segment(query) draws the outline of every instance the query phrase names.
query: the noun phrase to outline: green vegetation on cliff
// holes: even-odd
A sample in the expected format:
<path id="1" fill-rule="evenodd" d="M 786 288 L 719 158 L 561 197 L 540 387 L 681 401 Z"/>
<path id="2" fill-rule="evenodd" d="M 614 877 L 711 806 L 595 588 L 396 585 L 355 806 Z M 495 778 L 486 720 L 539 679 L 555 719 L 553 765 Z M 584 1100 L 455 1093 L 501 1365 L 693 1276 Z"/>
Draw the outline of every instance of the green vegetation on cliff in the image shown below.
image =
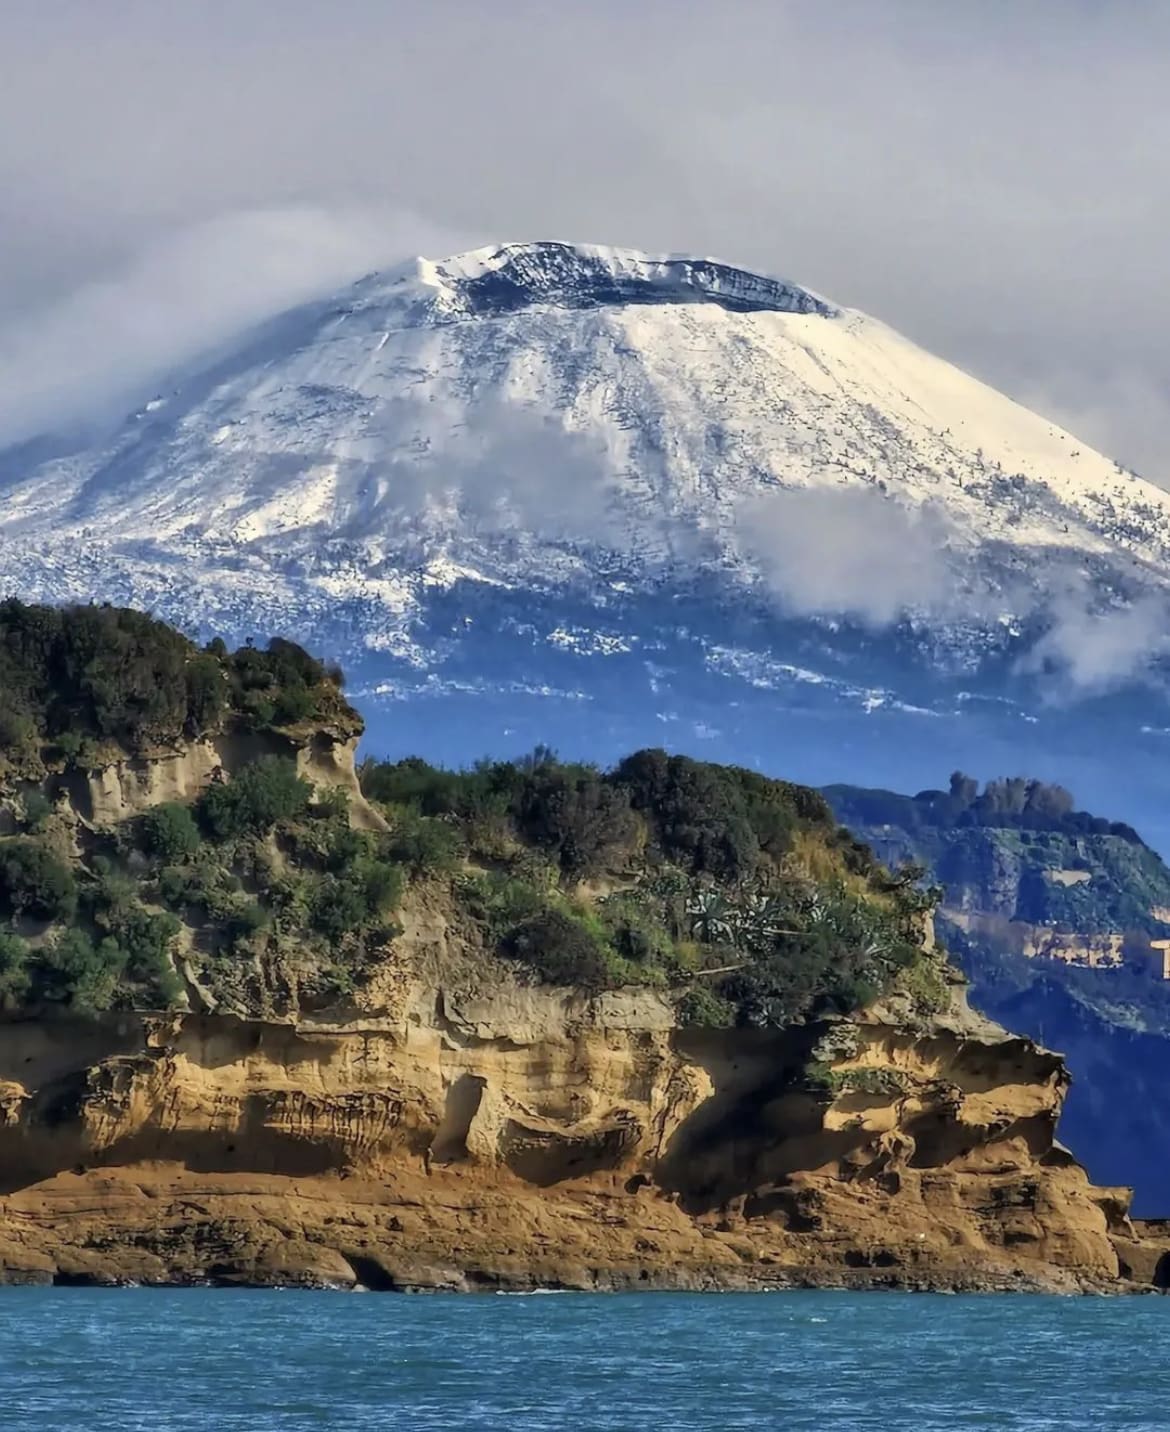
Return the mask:
<path id="1" fill-rule="evenodd" d="M 833 818 L 827 803 L 814 791 L 739 768 L 713 765 L 655 750 L 637 752 L 609 771 L 562 762 L 540 749 L 522 762 L 485 762 L 463 773 L 434 768 L 415 758 L 395 763 L 367 762 L 361 771 L 363 793 L 383 810 L 392 826 L 391 849 L 415 871 L 445 878 L 485 947 L 525 967 L 542 980 L 596 989 L 638 984 L 677 989 L 682 1017 L 693 1024 L 786 1024 L 816 1012 L 853 1010 L 899 988 L 920 1004 L 937 1005 L 946 999 L 940 961 L 922 951 L 923 916 L 932 898 L 908 875 L 893 876 Z"/>
<path id="2" fill-rule="evenodd" d="M 323 665 L 291 642 L 275 639 L 262 651 L 247 645 L 232 653 L 218 640 L 202 649 L 171 628 L 140 612 L 108 606 L 47 607 L 26 605 L 13 598 L 0 602 L 0 769 L 34 777 L 69 762 L 96 763 L 117 753 L 134 755 L 220 731 L 228 722 L 257 729 L 331 720 L 341 712 L 340 673 Z"/>
<path id="3" fill-rule="evenodd" d="M 296 771 L 297 736 L 322 730 L 339 739 L 358 734 L 361 724 L 340 693 L 341 674 L 285 640 L 231 652 L 218 640 L 202 648 L 143 613 L 105 606 L 58 609 L 0 601 L 0 1000 L 7 1004 L 55 1004 L 86 1012 L 117 1006 L 161 1007 L 185 998 L 184 968 L 234 1008 L 263 1010 L 347 987 L 391 928 L 384 915 L 397 902 L 398 874 L 353 832 L 335 791 L 317 792 Z M 111 828 L 99 828 L 74 803 L 92 777 L 129 759 L 150 762 L 206 738 L 251 742 L 259 753 L 227 782 L 220 773 L 190 802 L 167 801 Z"/>
<path id="4" fill-rule="evenodd" d="M 316 793 L 289 758 L 270 754 L 242 767 L 234 780 L 210 784 L 192 804 L 165 802 L 111 829 L 86 828 L 61 802 L 35 833 L 19 832 L 0 840 L 0 995 L 7 1004 L 59 1005 L 84 1013 L 115 1007 L 166 1008 L 184 997 L 183 972 L 232 1010 L 267 1014 L 294 1005 L 326 1001 L 349 991 L 396 932 L 391 918 L 403 888 L 400 868 L 379 855 L 378 837 L 351 829 L 345 802 L 334 789 Z"/>
<path id="5" fill-rule="evenodd" d="M 356 995 L 376 970 L 394 962 L 409 910 L 430 901 L 471 956 L 505 963 L 526 977 L 594 992 L 634 984 L 670 990 L 689 1024 L 786 1024 L 818 1012 L 848 1012 L 895 991 L 923 1009 L 946 1000 L 944 961 L 922 949 L 930 893 L 918 889 L 916 870 L 892 874 L 836 821 L 822 796 L 800 786 L 659 751 L 636 752 L 610 771 L 560 761 L 548 749 L 459 771 L 438 769 L 417 758 L 363 765 L 361 826 L 355 830 L 344 787 L 312 784 L 297 753 L 356 736 L 361 721 L 340 695 L 339 676 L 287 641 L 230 653 L 220 642 L 201 648 L 147 616 L 111 608 L 47 609 L 0 603 L 0 679 L 11 694 L 0 735 L 0 1000 L 9 1007 L 58 1005 L 81 1011 L 190 1002 L 256 1015 L 319 1007 Z M 135 782 L 155 761 L 182 759 L 193 743 L 209 736 L 231 770 L 209 769 L 206 752 L 182 798 L 122 807 L 102 825 L 87 792 L 134 760 Z"/>
<path id="6" fill-rule="evenodd" d="M 921 948 L 928 899 L 911 870 L 894 876 L 836 822 L 819 793 L 748 771 L 643 749 L 609 771 L 563 762 L 546 749 L 515 762 L 484 762 L 469 770 L 440 770 L 419 759 L 364 763 L 361 774 L 365 829 L 355 829 L 344 788 L 311 785 L 295 755 L 312 742 L 354 736 L 362 725 L 339 693 L 339 675 L 286 641 L 230 652 L 218 642 L 201 648 L 143 614 L 101 607 L 58 610 L 0 603 L 0 681 L 8 694 L 0 737 L 0 1001 L 8 1007 L 157 1008 L 191 1001 L 254 1015 L 320 1007 L 353 995 L 394 953 L 407 906 L 424 898 L 442 910 L 469 953 L 504 961 L 530 978 L 597 991 L 638 983 L 674 992 L 683 1020 L 697 1024 L 785 1024 L 822 1011 L 850 1011 L 897 990 L 922 1008 L 945 1001 L 944 963 Z M 86 815 L 85 789 L 133 757 L 141 769 L 211 735 L 236 752 L 231 771 L 198 776 L 183 799 L 161 800 L 103 825 Z"/>

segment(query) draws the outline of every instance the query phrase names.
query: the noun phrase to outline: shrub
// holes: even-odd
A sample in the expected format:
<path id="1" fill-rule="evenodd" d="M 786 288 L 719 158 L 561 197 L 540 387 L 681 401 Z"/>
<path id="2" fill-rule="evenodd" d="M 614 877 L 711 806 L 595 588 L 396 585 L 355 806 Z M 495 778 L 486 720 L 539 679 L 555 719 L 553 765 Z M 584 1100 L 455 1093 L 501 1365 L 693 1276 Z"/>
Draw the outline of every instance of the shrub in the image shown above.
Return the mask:
<path id="1" fill-rule="evenodd" d="M 71 763 L 79 759 L 85 743 L 82 735 L 73 730 L 65 730 L 55 735 L 54 744 L 56 749 L 65 759 L 67 763 Z"/>
<path id="2" fill-rule="evenodd" d="M 186 859 L 197 852 L 201 844 L 200 832 L 191 809 L 186 805 L 176 802 L 168 802 L 152 809 L 143 816 L 141 825 L 143 845 L 147 852 L 170 865 Z"/>
<path id="3" fill-rule="evenodd" d="M 523 773 L 514 764 L 503 762 L 480 762 L 470 771 L 455 772 L 434 767 L 416 756 L 394 763 L 363 762 L 359 775 L 362 791 L 370 799 L 389 805 L 406 808 L 423 816 L 455 815 L 469 831 L 479 828 L 497 831 L 508 820 L 515 795 L 523 783 Z"/>
<path id="4" fill-rule="evenodd" d="M 273 682 L 279 688 L 293 690 L 317 687 L 328 679 L 325 665 L 294 642 L 280 637 L 274 637 L 269 642 L 261 659 Z M 245 648 L 243 652 L 236 652 L 236 661 L 253 649 Z"/>
<path id="5" fill-rule="evenodd" d="M 25 793 L 22 800 L 24 822 L 34 832 L 41 829 L 51 814 L 53 808 L 50 802 L 40 790 L 32 789 Z"/>
<path id="6" fill-rule="evenodd" d="M 347 825 L 349 821 L 350 799 L 349 793 L 344 786 L 328 786 L 318 792 L 314 802 L 313 815 L 329 820 L 334 820 Z"/>
<path id="7" fill-rule="evenodd" d="M 248 764 L 229 782 L 208 787 L 200 801 L 200 814 L 211 834 L 220 841 L 250 834 L 265 834 L 279 822 L 292 820 L 306 811 L 312 795 L 311 785 L 297 775 L 295 764 L 291 759 L 269 755 Z"/>
<path id="8" fill-rule="evenodd" d="M 65 919 L 72 915 L 76 905 L 76 885 L 71 871 L 53 852 L 39 842 L 24 837 L 0 841 L 0 914 L 10 917 L 31 916 L 48 920 Z"/>
<path id="9" fill-rule="evenodd" d="M 29 949 L 25 942 L 13 934 L 0 931 L 0 1007 L 9 1008 L 20 1003 L 29 988 L 30 978 L 28 969 Z"/>
<path id="10" fill-rule="evenodd" d="M 187 709 L 185 728 L 187 735 L 194 736 L 215 729 L 220 723 L 229 702 L 229 684 L 220 659 L 209 652 L 194 655 L 187 664 L 185 674 Z"/>
<path id="11" fill-rule="evenodd" d="M 125 958 L 125 976 L 139 991 L 142 1000 L 155 1007 L 170 1007 L 178 998 L 183 988 L 175 972 L 171 957 L 171 948 L 180 928 L 178 920 L 170 913 L 149 911 L 137 905 L 123 915 L 111 932 Z"/>
<path id="12" fill-rule="evenodd" d="M 96 944 L 83 930 L 72 928 L 62 932 L 41 952 L 34 970 L 33 992 L 37 998 L 63 1004 L 80 1013 L 92 1014 L 111 1008 L 127 958 L 114 939 L 107 937 Z"/>
<path id="13" fill-rule="evenodd" d="M 17 715 L 31 720 L 44 739 L 53 740 L 66 733 L 112 740 L 134 748 L 164 732 L 179 734 L 187 717 L 185 666 L 192 647 L 183 636 L 141 613 L 107 606 L 57 608 L 31 607 L 10 600 L 0 604 L 0 686 Z"/>
<path id="14" fill-rule="evenodd" d="M 286 931 L 295 931 L 309 923 L 310 916 L 312 887 L 309 880 L 298 874 L 287 872 L 271 881 L 266 890 L 269 911 L 277 928 Z"/>
<path id="15" fill-rule="evenodd" d="M 322 854 L 327 868 L 336 873 L 350 872 L 362 859 L 370 856 L 371 838 L 363 832 L 353 829 L 346 823 L 337 820 L 327 832 Z"/>
<path id="16" fill-rule="evenodd" d="M 609 985 L 611 971 L 606 952 L 594 933 L 582 922 L 557 909 L 547 908 L 524 920 L 512 929 L 502 945 L 506 953 L 528 965 L 542 982 L 599 989 Z"/>
<path id="17" fill-rule="evenodd" d="M 798 824 L 832 825 L 832 818 L 826 801 L 815 791 L 766 777 L 755 771 L 733 767 L 728 770 L 728 777 L 738 789 L 745 813 L 761 849 L 774 859 L 781 857 L 790 847 L 793 834 Z"/>
<path id="18" fill-rule="evenodd" d="M 770 940 L 755 947 L 757 957 L 726 976 L 718 992 L 737 1003 L 742 1021 L 755 1025 L 784 1026 L 821 1011 L 851 1012 L 868 1004 L 894 985 L 901 970 L 916 957 L 916 950 L 902 937 L 898 913 L 852 893 L 843 885 L 830 883 L 791 897 L 784 917 L 788 930 L 777 930 Z"/>
<path id="19" fill-rule="evenodd" d="M 358 885 L 327 874 L 316 884 L 310 897 L 310 916 L 313 926 L 322 933 L 337 940 L 346 934 L 360 929 L 368 917 L 369 912 L 364 893 Z"/>
<path id="20" fill-rule="evenodd" d="M 920 952 L 920 956 L 903 969 L 899 977 L 899 985 L 909 997 L 916 1011 L 923 1015 L 937 1014 L 945 1010 L 951 1002 L 952 992 L 946 978 L 945 968 L 939 960 Z"/>
<path id="21" fill-rule="evenodd" d="M 752 827 L 744 795 L 731 770 L 650 749 L 626 758 L 616 769 L 611 779 L 627 788 L 633 808 L 644 814 L 663 856 L 696 874 L 707 873 L 721 879 L 740 880 L 752 875 L 758 863 L 761 845 Z"/>
<path id="22" fill-rule="evenodd" d="M 868 844 L 856 838 L 849 829 L 841 825 L 831 835 L 828 842 L 831 848 L 840 852 L 845 869 L 853 874 L 864 876 L 874 875 L 880 869 L 872 850 Z"/>
<path id="23" fill-rule="evenodd" d="M 557 767 L 539 767 L 524 780 L 513 808 L 518 828 L 525 840 L 551 853 L 567 879 L 576 880 L 601 871 L 609 858 L 629 850 L 639 831 L 626 789 L 605 782 L 597 772 L 568 770 Z"/>
<path id="24" fill-rule="evenodd" d="M 201 854 L 200 858 L 186 865 L 167 867 L 160 872 L 158 883 L 160 900 L 172 910 L 198 909 L 211 921 L 227 920 L 240 905 L 242 887 L 239 878 L 221 865 Z"/>
<path id="25" fill-rule="evenodd" d="M 901 1071 L 891 1066 L 838 1069 L 828 1062 L 821 1060 L 812 1060 L 803 1068 L 801 1079 L 804 1087 L 813 1092 L 834 1097 L 845 1094 L 861 1094 L 869 1096 L 890 1097 L 905 1093 L 909 1085 L 908 1077 Z"/>
<path id="26" fill-rule="evenodd" d="M 168 908 L 180 910 L 197 901 L 200 888 L 200 882 L 198 872 L 188 867 L 167 867 L 160 872 L 158 879 L 159 898 Z"/>
<path id="27" fill-rule="evenodd" d="M 825 988 L 819 1003 L 828 1011 L 843 1014 L 848 1014 L 865 1008 L 877 1000 L 883 990 L 876 980 L 866 973 L 846 970 L 835 973 L 825 981 Z"/>
<path id="28" fill-rule="evenodd" d="M 456 890 L 474 918 L 484 925 L 490 943 L 498 943 L 519 924 L 530 919 L 545 909 L 548 899 L 548 891 L 529 880 L 506 874 L 496 873 L 490 875 L 469 877 L 459 882 Z"/>
<path id="29" fill-rule="evenodd" d="M 399 867 L 368 858 L 358 861 L 344 876 L 325 874 L 315 885 L 309 897 L 310 921 L 320 932 L 334 939 L 361 929 L 396 907 L 400 900 L 403 886 L 402 872 Z"/>
<path id="30" fill-rule="evenodd" d="M 668 929 L 654 911 L 644 905 L 630 892 L 605 899 L 599 910 L 600 925 L 608 942 L 620 958 L 636 966 L 653 966 L 666 970 L 677 970 L 680 966 L 680 960 Z"/>
<path id="31" fill-rule="evenodd" d="M 23 753 L 35 747 L 37 736 L 36 726 L 29 714 L 11 709 L 0 709 L 0 750 L 12 754 Z"/>
<path id="32" fill-rule="evenodd" d="M 436 815 L 453 812 L 456 808 L 461 782 L 459 774 L 434 767 L 420 758 L 409 757 L 396 763 L 364 761 L 359 772 L 362 791 L 369 799 L 387 804 L 409 807 L 424 815 Z"/>
<path id="33" fill-rule="evenodd" d="M 135 882 L 125 871 L 118 869 L 107 857 L 99 856 L 94 859 L 94 883 L 84 889 L 84 900 L 99 925 L 108 930 L 113 930 L 129 913 L 136 905 L 137 887 Z"/>
<path id="34" fill-rule="evenodd" d="M 391 911 L 397 907 L 401 899 L 404 882 L 401 867 L 371 859 L 360 862 L 355 869 L 354 875 L 363 893 L 369 917 L 373 918 Z"/>
<path id="35" fill-rule="evenodd" d="M 276 696 L 274 704 L 274 718 L 277 725 L 293 725 L 311 718 L 316 710 L 317 702 L 313 692 L 306 686 L 282 688 Z"/>
<path id="36" fill-rule="evenodd" d="M 37 742 L 53 743 L 66 758 L 77 756 L 84 740 L 116 744 L 129 751 L 219 728 L 229 710 L 251 715 L 254 724 L 305 719 L 338 704 L 337 670 L 325 667 L 294 644 L 275 638 L 264 652 L 248 647 L 230 654 L 222 641 L 211 642 L 202 652 L 178 632 L 140 612 L 103 605 L 65 607 L 28 606 L 14 599 L 0 602 L 0 688 L 5 694 L 5 710 L 0 716 L 0 749 L 11 756 L 34 750 Z"/>
<path id="37" fill-rule="evenodd" d="M 694 986 L 683 995 L 677 1006 L 677 1016 L 679 1024 L 684 1027 L 727 1028 L 735 1024 L 735 1007 L 727 1000 L 704 984 Z"/>
<path id="38" fill-rule="evenodd" d="M 229 906 L 220 917 L 225 934 L 232 943 L 246 941 L 268 925 L 269 918 L 267 912 L 262 905 L 257 902 L 245 899 L 238 899 Z"/>
<path id="39" fill-rule="evenodd" d="M 445 821 L 430 817 L 421 817 L 407 811 L 399 818 L 387 843 L 387 854 L 395 861 L 403 865 L 416 877 L 448 873 L 457 867 L 461 852 L 461 841 L 457 830 Z"/>

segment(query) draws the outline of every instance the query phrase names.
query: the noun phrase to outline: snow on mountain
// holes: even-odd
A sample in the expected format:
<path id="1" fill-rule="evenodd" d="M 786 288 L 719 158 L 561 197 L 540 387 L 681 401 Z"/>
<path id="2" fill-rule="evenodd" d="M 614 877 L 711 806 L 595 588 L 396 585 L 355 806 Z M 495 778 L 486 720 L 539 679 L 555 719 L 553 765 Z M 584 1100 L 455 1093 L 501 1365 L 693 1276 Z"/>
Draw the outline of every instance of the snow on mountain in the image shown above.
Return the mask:
<path id="1" fill-rule="evenodd" d="M 1044 702 L 1013 685 L 1015 671 L 1056 659 L 1090 682 L 1104 671 L 1113 681 L 1155 646 L 1170 574 L 1170 498 L 1051 423 L 917 347 L 883 324 L 796 286 L 709 260 L 549 242 L 505 245 L 443 260 L 420 259 L 273 319 L 200 367 L 161 381 L 156 394 L 102 442 L 79 446 L 55 435 L 0 456 L 0 586 L 28 597 L 129 600 L 149 606 L 188 627 L 231 635 L 285 631 L 329 647 L 384 701 L 462 691 L 516 705 L 522 695 L 607 709 L 606 663 L 621 679 L 612 701 L 629 703 L 635 685 L 654 720 L 714 731 L 749 690 L 803 702 L 811 691 L 871 715 L 879 709 L 968 715 L 976 699 L 995 699 L 1034 722 Z M 1078 673 L 1084 625 L 1113 614 Z M 942 666 L 957 673 L 946 693 L 933 684 Z"/>
<path id="2" fill-rule="evenodd" d="M 553 534 L 588 540 L 600 535 L 658 562 L 697 532 L 724 559 L 756 555 L 741 529 L 742 499 L 775 489 L 871 487 L 909 508 L 941 504 L 953 543 L 1131 555 L 1161 565 L 1170 535 L 1170 499 L 1059 429 L 859 313 L 838 309 L 803 289 L 704 261 L 556 244 L 512 245 L 369 276 L 335 299 L 288 314 L 221 363 L 144 406 L 106 446 L 8 477 L 0 528 L 9 542 L 28 538 L 241 546 L 298 536 L 395 546 L 409 533 L 434 551 L 470 546 L 495 524 L 540 537 L 531 509 L 556 509 L 558 473 L 519 471 L 539 445 L 565 433 L 574 482 L 594 484 L 580 530 Z"/>

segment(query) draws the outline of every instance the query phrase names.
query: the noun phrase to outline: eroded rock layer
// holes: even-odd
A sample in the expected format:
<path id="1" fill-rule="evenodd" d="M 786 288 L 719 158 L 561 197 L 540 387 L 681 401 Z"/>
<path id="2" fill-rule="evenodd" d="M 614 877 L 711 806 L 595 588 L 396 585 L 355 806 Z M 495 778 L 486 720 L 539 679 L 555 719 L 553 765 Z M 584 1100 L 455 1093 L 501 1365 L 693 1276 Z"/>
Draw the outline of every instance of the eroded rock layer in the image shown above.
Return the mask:
<path id="1" fill-rule="evenodd" d="M 1098 1189 L 1052 1136 L 1068 1079 L 1060 1058 L 958 1011 L 926 1028 L 903 1027 L 893 1016 L 774 1032 L 678 1029 L 670 1005 L 651 992 L 586 995 L 526 987 L 494 975 L 490 992 L 403 975 L 378 1008 L 343 1023 L 266 1023 L 216 1015 L 108 1016 L 98 1023 L 7 1022 L 0 1035 L 0 1274 L 9 1281 L 300 1282 L 376 1287 L 621 1286 L 767 1286 L 801 1282 L 964 1287 L 1106 1288 L 1158 1281 L 1159 1245 L 1139 1239 L 1126 1216 L 1127 1191 Z"/>

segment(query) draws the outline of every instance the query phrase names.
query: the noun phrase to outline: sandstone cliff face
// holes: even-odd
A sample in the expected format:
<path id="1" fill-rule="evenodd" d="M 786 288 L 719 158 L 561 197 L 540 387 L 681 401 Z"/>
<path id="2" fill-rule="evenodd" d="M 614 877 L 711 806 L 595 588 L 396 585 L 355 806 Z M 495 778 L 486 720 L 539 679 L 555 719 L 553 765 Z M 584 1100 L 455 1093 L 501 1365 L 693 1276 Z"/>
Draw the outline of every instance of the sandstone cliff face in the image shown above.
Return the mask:
<path id="1" fill-rule="evenodd" d="M 858 1018 L 770 1030 L 680 1029 L 671 1001 L 647 988 L 595 995 L 522 983 L 442 898 L 414 892 L 397 913 L 402 928 L 347 1010 L 277 1020 L 218 1012 L 108 1015 L 88 1022 L 9 1017 L 0 1024 L 0 1280 L 299 1283 L 401 1287 L 781 1286 L 800 1282 L 962 1287 L 1117 1288 L 1120 1278 L 1165 1282 L 1163 1232 L 1139 1236 L 1127 1218 L 1127 1191 L 1097 1188 L 1053 1136 L 1069 1080 L 1061 1058 L 973 1016 L 959 1003 L 927 1024 L 892 1006 Z M 54 777 L 48 793 L 82 825 L 107 830 L 162 800 L 192 800 L 207 782 L 271 752 L 293 756 L 314 785 L 347 789 L 353 823 L 376 829 L 382 821 L 360 796 L 351 731 L 223 736 L 86 774 Z"/>
<path id="2" fill-rule="evenodd" d="M 355 769 L 355 757 L 360 733 L 341 727 L 337 729 L 316 728 L 302 732 L 269 730 L 255 731 L 231 730 L 141 757 L 125 757 L 93 769 L 72 769 L 47 775 L 38 788 L 52 804 L 65 807 L 89 827 L 109 829 L 166 801 L 194 802 L 211 781 L 237 773 L 242 767 L 263 756 L 278 755 L 294 759 L 299 774 L 319 788 L 342 788 L 349 797 L 351 821 L 360 829 L 385 830 L 385 820 L 363 799 Z"/>
<path id="3" fill-rule="evenodd" d="M 501 973 L 485 985 L 405 971 L 384 983 L 379 1005 L 344 1022 L 264 1023 L 210 1015 L 110 1016 L 98 1024 L 6 1023 L 0 1035 L 0 1274 L 9 1280 L 320 1282 L 377 1287 L 593 1286 L 757 1286 L 805 1281 L 1060 1288 L 1114 1285 L 1124 1264 L 1148 1277 L 1156 1262 L 1126 1221 L 1124 1192 L 1096 1189 L 1052 1135 L 1068 1078 L 1059 1058 L 960 1012 L 917 1032 L 890 1017 L 775 1032 L 680 1030 L 666 1001 L 646 991 L 598 996 L 522 986 Z"/>

